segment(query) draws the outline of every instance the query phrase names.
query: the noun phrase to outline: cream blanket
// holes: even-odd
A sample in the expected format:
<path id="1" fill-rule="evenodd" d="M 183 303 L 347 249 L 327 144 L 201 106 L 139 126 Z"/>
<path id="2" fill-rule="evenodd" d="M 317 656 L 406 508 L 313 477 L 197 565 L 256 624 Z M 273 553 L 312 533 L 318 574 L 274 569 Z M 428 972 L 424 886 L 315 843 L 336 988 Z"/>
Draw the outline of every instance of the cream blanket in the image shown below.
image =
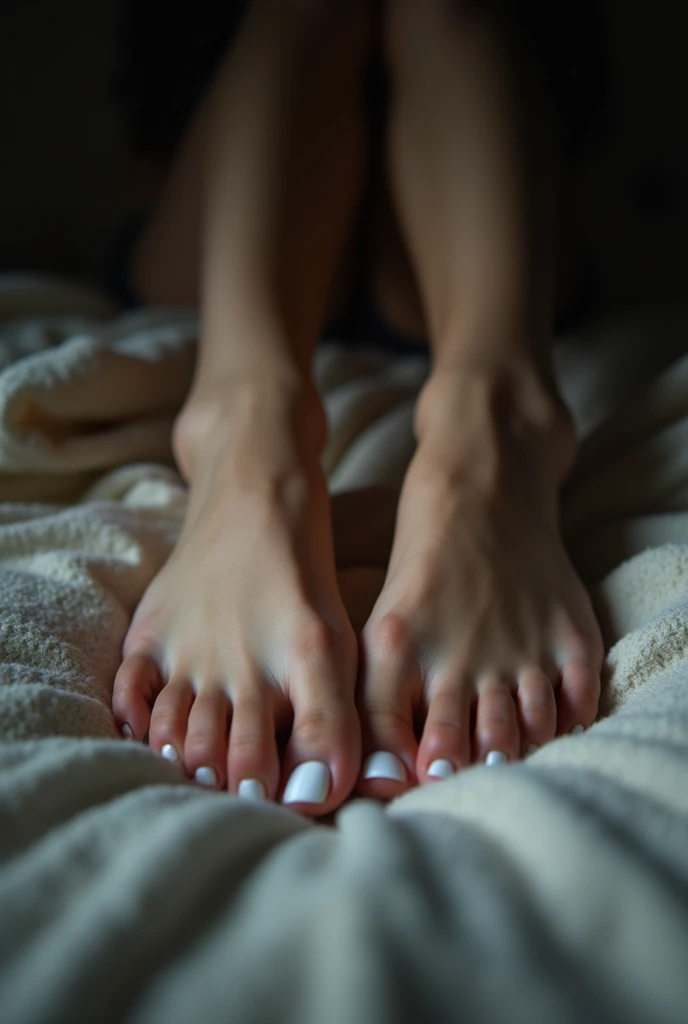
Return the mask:
<path id="1" fill-rule="evenodd" d="M 152 310 L 116 318 L 106 299 L 57 282 L 9 277 L 0 283 L 0 1019 L 4 1024 L 125 1020 L 150 1024 L 192 1020 L 313 1024 L 356 1021 L 677 1022 L 688 1020 L 688 365 L 685 317 L 631 316 L 562 340 L 556 357 L 563 388 L 584 439 L 579 465 L 565 496 L 565 525 L 572 549 L 594 593 L 608 648 L 602 720 L 582 737 L 559 739 L 522 765 L 475 767 L 450 780 L 409 793 L 388 807 L 357 800 L 342 809 L 332 827 L 317 827 L 289 811 L 199 790 L 149 749 L 117 739 L 108 703 L 123 636 L 142 591 L 172 548 L 183 515 L 185 495 L 169 454 L 170 425 L 191 381 L 196 317 Z M 411 418 L 414 397 L 428 369 L 422 357 L 394 358 L 371 349 L 352 353 L 332 344 L 317 353 L 316 377 L 326 402 L 332 432 L 324 457 L 344 564 L 378 564 L 385 546 L 373 514 L 380 494 L 396 491 L 413 448 Z"/>

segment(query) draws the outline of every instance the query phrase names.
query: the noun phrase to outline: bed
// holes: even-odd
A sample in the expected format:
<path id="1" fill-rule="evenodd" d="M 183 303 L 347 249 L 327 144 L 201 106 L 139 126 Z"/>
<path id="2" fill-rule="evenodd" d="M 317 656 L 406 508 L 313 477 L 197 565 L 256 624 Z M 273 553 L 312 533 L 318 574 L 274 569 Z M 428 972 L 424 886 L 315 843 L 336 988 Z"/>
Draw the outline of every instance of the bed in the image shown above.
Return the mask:
<path id="1" fill-rule="evenodd" d="M 189 1020 L 321 1024 L 403 1021 L 685 1023 L 688 1017 L 688 316 L 678 309 L 638 311 L 598 321 L 556 343 L 556 370 L 583 439 L 577 467 L 565 490 L 563 520 L 567 541 L 595 601 L 607 649 L 600 720 L 583 735 L 558 739 L 520 764 L 472 768 L 443 782 L 411 791 L 388 805 L 354 798 L 326 823 L 314 823 L 281 806 L 253 804 L 199 788 L 146 746 L 120 740 L 110 710 L 112 683 L 128 621 L 144 589 L 173 546 L 184 514 L 185 492 L 169 453 L 170 426 L 190 384 L 198 322 L 192 311 L 145 310 L 121 315 L 98 293 L 53 278 L 0 277 L 0 1021 L 4 1024 L 123 1021 L 168 1024 Z M 413 448 L 411 409 L 428 367 L 423 356 L 397 357 L 364 347 L 352 355 L 333 339 L 318 350 L 314 374 L 328 410 L 330 436 L 323 460 L 332 492 L 340 570 L 380 565 L 387 536 L 375 515 L 397 491 Z"/>

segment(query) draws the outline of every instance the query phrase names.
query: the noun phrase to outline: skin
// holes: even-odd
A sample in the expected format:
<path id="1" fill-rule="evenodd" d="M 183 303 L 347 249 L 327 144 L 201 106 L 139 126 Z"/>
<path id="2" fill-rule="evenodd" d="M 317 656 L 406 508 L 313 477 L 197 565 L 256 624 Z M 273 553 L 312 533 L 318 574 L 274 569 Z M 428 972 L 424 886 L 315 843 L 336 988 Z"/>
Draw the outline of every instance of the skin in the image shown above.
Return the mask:
<path id="1" fill-rule="evenodd" d="M 280 800 L 293 768 L 309 760 L 327 764 L 331 782 L 323 802 L 292 804 L 306 815 L 328 814 L 354 790 L 383 800 L 434 780 L 427 769 L 438 758 L 459 769 L 497 749 L 510 759 L 596 718 L 603 647 L 589 598 L 571 564 L 559 531 L 559 491 L 576 455 L 575 431 L 554 383 L 549 346 L 553 299 L 553 163 L 544 104 L 517 47 L 485 4 L 391 0 L 384 4 L 256 0 L 189 133 L 135 260 L 136 285 L 149 302 L 201 303 L 203 329 L 194 383 L 174 430 L 175 455 L 190 490 L 187 516 L 175 551 L 145 592 L 127 635 L 112 698 L 116 721 L 157 750 L 173 747 L 188 774 L 212 767 L 216 786 L 236 792 L 242 779 L 259 779 L 269 798 Z M 319 460 L 327 433 L 323 410 L 309 371 L 322 322 L 345 296 L 365 167 L 365 125 L 360 82 L 373 44 L 385 54 L 391 87 L 386 158 L 368 267 L 371 286 L 388 319 L 407 332 L 426 331 L 433 365 L 415 411 L 417 449 L 403 483 L 388 566 L 336 573 L 330 504 Z M 393 752 L 404 765 L 405 781 L 365 777 L 366 757 L 377 751 Z"/>

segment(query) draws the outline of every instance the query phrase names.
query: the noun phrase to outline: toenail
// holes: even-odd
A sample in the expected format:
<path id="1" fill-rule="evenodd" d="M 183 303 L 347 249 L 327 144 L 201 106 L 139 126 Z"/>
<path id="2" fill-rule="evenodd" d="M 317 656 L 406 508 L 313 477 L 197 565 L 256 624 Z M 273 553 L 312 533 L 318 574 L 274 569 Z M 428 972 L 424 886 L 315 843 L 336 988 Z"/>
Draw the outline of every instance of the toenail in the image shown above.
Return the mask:
<path id="1" fill-rule="evenodd" d="M 454 774 L 455 770 L 454 765 L 449 760 L 443 759 L 437 759 L 431 763 L 427 771 L 427 775 L 436 778 L 444 779 Z"/>
<path id="2" fill-rule="evenodd" d="M 526 751 L 526 756 L 530 756 L 535 753 L 539 749 L 538 745 L 532 744 L 530 745 L 529 745 Z"/>
<path id="3" fill-rule="evenodd" d="M 266 793 L 264 785 L 258 779 L 244 779 L 239 783 L 238 790 L 238 796 L 243 799 L 257 801 L 264 801 L 266 798 Z"/>
<path id="4" fill-rule="evenodd" d="M 495 766 L 507 763 L 508 759 L 506 755 L 502 751 L 494 750 L 488 752 L 484 763 L 488 766 Z"/>
<path id="5" fill-rule="evenodd" d="M 584 731 L 584 727 L 580 724 L 576 724 L 570 731 L 570 735 L 581 735 Z"/>
<path id="6" fill-rule="evenodd" d="M 206 787 L 213 787 L 217 785 L 218 779 L 216 772 L 212 767 L 204 766 L 197 769 L 194 774 L 195 781 L 199 784 Z"/>
<path id="7" fill-rule="evenodd" d="M 125 740 L 129 740 L 133 739 L 134 734 L 132 728 L 126 723 L 121 726 L 121 733 Z"/>
<path id="8" fill-rule="evenodd" d="M 179 756 L 177 751 L 173 745 L 169 744 L 164 744 L 161 750 L 162 757 L 170 761 L 174 762 L 179 761 Z"/>
<path id="9" fill-rule="evenodd" d="M 330 779 L 329 767 L 325 764 L 317 761 L 309 761 L 298 765 L 292 773 L 286 786 L 282 800 L 283 804 L 294 803 L 304 803 L 315 804 L 323 802 L 328 794 Z"/>
<path id="10" fill-rule="evenodd" d="M 407 782 L 407 775 L 402 761 L 394 754 L 382 751 L 378 751 L 370 755 L 365 762 L 362 775 L 363 779 L 383 779 L 401 782 Z"/>

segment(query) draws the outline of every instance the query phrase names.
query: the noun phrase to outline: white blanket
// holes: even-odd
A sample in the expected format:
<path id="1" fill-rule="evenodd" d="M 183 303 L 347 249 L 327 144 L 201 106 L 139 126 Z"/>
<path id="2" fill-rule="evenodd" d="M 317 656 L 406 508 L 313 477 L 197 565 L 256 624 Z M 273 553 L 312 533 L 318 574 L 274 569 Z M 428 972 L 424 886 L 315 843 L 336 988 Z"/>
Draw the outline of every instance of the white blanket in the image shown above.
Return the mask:
<path id="1" fill-rule="evenodd" d="M 186 497 L 170 456 L 169 428 L 191 380 L 196 317 L 154 310 L 113 318 L 108 302 L 86 291 L 36 279 L 8 278 L 0 281 L 0 1019 L 3 1023 L 124 1020 L 165 1024 L 190 1020 L 317 1024 L 354 1021 L 677 1022 L 688 1020 L 688 365 L 685 317 L 632 316 L 561 341 L 557 369 L 583 438 L 580 461 L 565 495 L 564 522 L 571 548 L 593 592 L 608 648 L 602 719 L 582 737 L 559 739 L 521 765 L 471 769 L 448 781 L 413 791 L 387 807 L 361 800 L 346 805 L 331 827 L 316 826 L 281 806 L 253 805 L 197 788 L 146 747 L 118 740 L 110 711 L 111 688 L 130 614 L 176 540 Z M 379 564 L 386 542 L 369 509 L 385 506 L 369 488 L 397 490 L 413 447 L 411 420 L 414 397 L 428 369 L 424 359 L 328 346 L 316 356 L 316 378 L 325 398 L 332 429 L 325 456 L 344 564 Z"/>

